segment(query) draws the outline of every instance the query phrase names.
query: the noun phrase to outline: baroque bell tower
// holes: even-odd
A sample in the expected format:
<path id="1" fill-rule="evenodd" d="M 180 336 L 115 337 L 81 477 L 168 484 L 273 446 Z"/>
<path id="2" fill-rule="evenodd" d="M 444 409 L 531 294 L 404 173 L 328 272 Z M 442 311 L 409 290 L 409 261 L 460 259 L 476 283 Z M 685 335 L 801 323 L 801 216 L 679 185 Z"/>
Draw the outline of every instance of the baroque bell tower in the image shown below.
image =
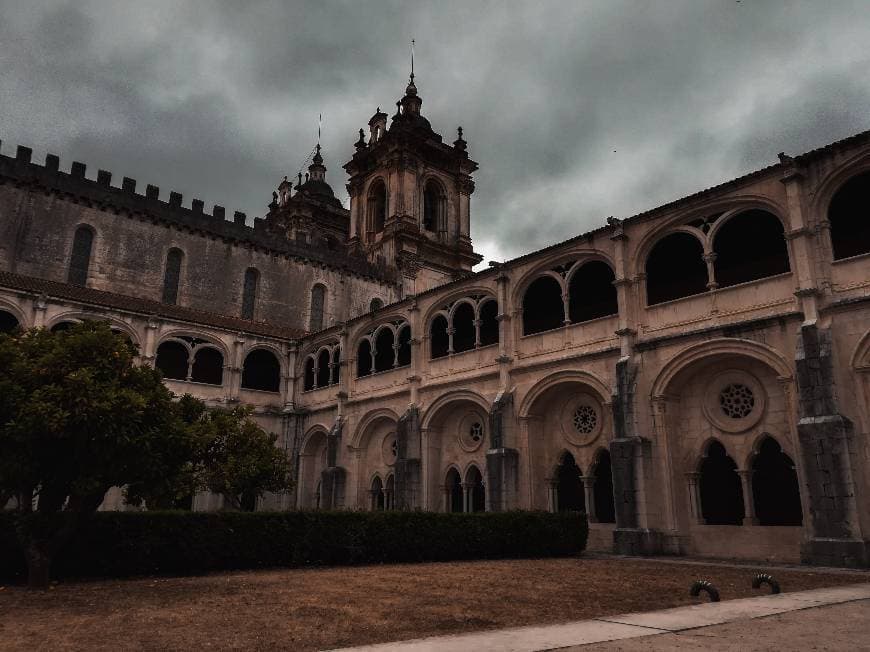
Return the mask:
<path id="1" fill-rule="evenodd" d="M 419 293 L 468 274 L 483 257 L 474 252 L 470 236 L 470 198 L 475 186 L 471 174 L 479 167 L 468 155 L 461 127 L 453 144 L 447 145 L 420 112 L 422 101 L 415 86 L 413 68 L 409 83 L 387 128 L 387 115 L 378 109 L 369 122 L 369 138 L 361 128 L 353 158 L 344 167 L 350 177 L 347 187 L 350 198 L 350 236 L 348 245 L 352 251 L 362 251 L 372 263 L 395 269 L 405 295 Z"/>

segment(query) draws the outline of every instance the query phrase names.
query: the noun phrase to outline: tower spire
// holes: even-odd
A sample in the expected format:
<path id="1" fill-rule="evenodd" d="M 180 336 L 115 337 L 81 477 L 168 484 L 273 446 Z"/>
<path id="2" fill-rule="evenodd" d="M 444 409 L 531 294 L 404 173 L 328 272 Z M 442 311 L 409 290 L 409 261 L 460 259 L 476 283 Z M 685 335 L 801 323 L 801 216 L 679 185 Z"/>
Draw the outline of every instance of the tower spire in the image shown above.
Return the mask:
<path id="1" fill-rule="evenodd" d="M 414 81 L 414 53 L 415 39 L 412 38 L 411 43 L 411 66 L 410 81 L 412 85 Z"/>

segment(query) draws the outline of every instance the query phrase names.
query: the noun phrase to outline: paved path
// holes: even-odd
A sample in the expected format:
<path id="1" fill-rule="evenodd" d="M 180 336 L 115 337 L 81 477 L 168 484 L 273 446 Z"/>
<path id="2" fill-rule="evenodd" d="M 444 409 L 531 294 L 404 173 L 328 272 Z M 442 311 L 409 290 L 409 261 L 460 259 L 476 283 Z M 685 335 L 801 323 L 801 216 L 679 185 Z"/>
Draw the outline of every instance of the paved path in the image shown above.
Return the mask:
<path id="1" fill-rule="evenodd" d="M 414 640 L 344 649 L 340 652 L 536 652 L 555 650 L 607 650 L 696 649 L 829 649 L 870 650 L 870 583 L 693 605 L 658 611 L 619 615 L 556 625 L 524 627 Z"/>

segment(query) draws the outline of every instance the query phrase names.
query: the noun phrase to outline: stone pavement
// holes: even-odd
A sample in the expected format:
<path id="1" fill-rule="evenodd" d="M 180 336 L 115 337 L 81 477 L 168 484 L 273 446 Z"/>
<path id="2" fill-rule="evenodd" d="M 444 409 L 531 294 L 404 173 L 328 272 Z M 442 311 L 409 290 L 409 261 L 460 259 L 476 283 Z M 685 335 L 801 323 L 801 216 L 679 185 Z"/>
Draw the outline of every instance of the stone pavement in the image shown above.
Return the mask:
<path id="1" fill-rule="evenodd" d="M 870 582 L 854 585 L 693 605 L 658 611 L 610 616 L 584 621 L 553 625 L 524 627 L 348 648 L 339 652 L 525 652 L 542 652 L 548 650 L 648 650 L 689 649 L 742 650 L 799 649 L 870 650 Z"/>

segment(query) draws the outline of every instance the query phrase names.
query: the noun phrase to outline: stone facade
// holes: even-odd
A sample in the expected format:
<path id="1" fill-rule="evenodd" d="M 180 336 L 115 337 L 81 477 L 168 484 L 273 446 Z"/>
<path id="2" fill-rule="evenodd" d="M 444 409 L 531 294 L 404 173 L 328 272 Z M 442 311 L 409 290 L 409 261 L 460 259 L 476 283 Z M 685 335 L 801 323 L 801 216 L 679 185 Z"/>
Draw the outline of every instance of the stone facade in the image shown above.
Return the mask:
<path id="1" fill-rule="evenodd" d="M 870 132 L 815 150 L 626 220 L 610 219 L 598 229 L 472 275 L 469 203 L 474 168 L 462 137 L 446 146 L 420 114 L 420 101 L 412 81 L 389 128 L 386 114 L 376 113 L 349 163 L 351 208 L 343 213 L 325 190 L 322 160 L 313 162 L 308 181 L 279 186 L 266 219 L 252 228 L 180 207 L 180 196 L 167 203 L 111 187 L 105 176 L 88 182 L 82 169 L 60 174 L 55 159 L 35 167 L 22 147 L 15 159 L 0 156 L 0 324 L 53 327 L 64 321 L 105 317 L 140 346 L 142 361 L 167 370 L 172 391 L 193 393 L 214 405 L 248 403 L 263 426 L 279 434 L 298 480 L 292 495 L 264 497 L 259 508 L 426 509 L 430 510 L 585 509 L 592 520 L 590 546 L 639 554 L 683 554 L 870 566 L 870 487 L 868 481 L 870 406 Z M 77 259 L 72 233 L 84 223 L 95 232 L 84 287 L 69 280 Z M 176 306 L 164 303 L 166 252 L 174 246 L 183 252 Z M 245 269 L 258 270 L 255 315 L 241 320 Z M 217 497 L 198 496 L 196 509 L 220 508 Z M 314 300 L 312 285 L 320 283 L 326 298 Z M 314 330 L 312 314 L 324 314 Z"/>

